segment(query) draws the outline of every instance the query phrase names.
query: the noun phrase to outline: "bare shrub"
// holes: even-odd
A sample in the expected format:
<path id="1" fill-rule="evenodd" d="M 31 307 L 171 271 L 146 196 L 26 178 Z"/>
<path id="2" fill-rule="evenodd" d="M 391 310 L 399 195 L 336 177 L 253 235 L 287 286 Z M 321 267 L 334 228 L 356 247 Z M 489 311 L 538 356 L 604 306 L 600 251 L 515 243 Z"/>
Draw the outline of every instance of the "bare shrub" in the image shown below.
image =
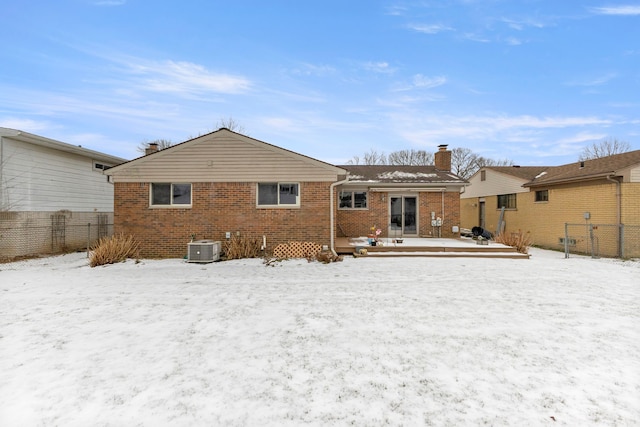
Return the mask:
<path id="1" fill-rule="evenodd" d="M 139 259 L 139 244 L 132 235 L 126 236 L 120 234 L 102 238 L 91 248 L 90 261 L 91 267 L 119 262 L 123 262 L 129 258 Z"/>
<path id="2" fill-rule="evenodd" d="M 223 242 L 223 252 L 226 260 L 249 258 L 256 258 L 262 256 L 262 239 L 255 237 L 251 237 L 232 235 L 231 238 Z"/>
<path id="3" fill-rule="evenodd" d="M 495 237 L 495 242 L 503 244 L 509 246 L 514 247 L 519 253 L 528 254 L 528 249 L 532 244 L 532 240 L 530 232 L 523 233 L 520 229 L 518 232 L 506 233 L 503 232 Z"/>

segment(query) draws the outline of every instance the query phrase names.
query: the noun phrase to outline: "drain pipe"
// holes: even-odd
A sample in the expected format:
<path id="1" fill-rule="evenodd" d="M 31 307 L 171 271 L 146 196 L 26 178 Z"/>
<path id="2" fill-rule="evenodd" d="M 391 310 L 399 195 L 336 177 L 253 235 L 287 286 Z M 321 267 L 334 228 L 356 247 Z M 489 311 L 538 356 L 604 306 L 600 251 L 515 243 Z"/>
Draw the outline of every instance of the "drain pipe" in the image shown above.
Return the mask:
<path id="1" fill-rule="evenodd" d="M 441 193 L 441 208 L 442 222 L 439 228 L 439 238 L 443 237 L 442 236 L 442 227 L 444 226 L 445 216 L 445 201 L 444 197 L 446 189 L 443 189 Z"/>
<path id="2" fill-rule="evenodd" d="M 621 184 L 619 180 L 612 178 L 616 175 L 611 174 L 606 176 L 607 180 L 616 184 L 616 203 L 617 209 L 616 216 L 616 220 L 618 228 L 618 257 L 622 257 L 623 255 L 622 226 L 621 200 L 622 197 L 621 192 Z"/>
<path id="3" fill-rule="evenodd" d="M 348 182 L 348 175 L 345 179 L 335 182 L 330 185 L 330 249 L 333 255 L 337 257 L 337 253 L 335 249 L 335 217 L 334 219 L 335 209 L 334 211 L 335 199 L 334 190 L 337 186 Z"/>

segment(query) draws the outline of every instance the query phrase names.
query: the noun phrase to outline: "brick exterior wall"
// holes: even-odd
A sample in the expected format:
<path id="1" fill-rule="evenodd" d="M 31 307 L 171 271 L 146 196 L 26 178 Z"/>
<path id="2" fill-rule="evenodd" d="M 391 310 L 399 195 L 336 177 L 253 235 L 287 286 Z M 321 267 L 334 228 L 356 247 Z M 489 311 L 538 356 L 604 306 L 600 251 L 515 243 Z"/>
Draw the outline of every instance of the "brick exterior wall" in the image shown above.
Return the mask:
<path id="1" fill-rule="evenodd" d="M 390 219 L 389 209 L 389 193 L 383 192 L 369 192 L 368 209 L 338 209 L 336 216 L 336 222 L 338 226 L 337 236 L 359 237 L 366 236 L 369 232 L 371 227 L 375 225 L 383 231 L 381 237 L 395 237 L 388 236 Z M 435 212 L 435 216 L 443 219 L 442 236 L 447 238 L 458 237 L 458 233 L 452 233 L 452 227 L 460 225 L 460 200 L 458 192 L 423 192 L 418 194 L 418 220 L 419 230 L 418 237 L 438 237 L 438 229 L 431 226 L 431 212 Z M 442 210 L 444 200 L 444 215 Z"/>
<path id="2" fill-rule="evenodd" d="M 558 238 L 565 236 L 565 223 L 580 224 L 589 222 L 595 224 L 617 224 L 617 212 L 616 185 L 606 180 L 574 184 L 560 185 L 549 188 L 549 202 L 535 202 L 535 191 L 517 194 L 516 210 L 505 210 L 505 232 L 527 231 L 531 233 L 534 245 L 554 249 L 564 249 Z M 623 183 L 620 188 L 623 196 L 622 215 L 622 223 L 626 225 L 640 225 L 640 183 Z M 462 226 L 469 229 L 479 224 L 479 198 L 461 199 Z M 485 228 L 492 232 L 496 231 L 500 211 L 497 207 L 497 196 L 486 196 L 485 201 Z M 615 253 L 615 248 L 601 247 L 602 253 Z M 590 219 L 585 221 L 584 212 L 590 212 Z"/>
<path id="3" fill-rule="evenodd" d="M 141 257 L 153 258 L 183 257 L 186 253 L 188 243 L 194 233 L 197 240 L 203 239 L 224 240 L 226 231 L 250 237 L 267 237 L 267 251 L 274 249 L 277 244 L 293 241 L 306 241 L 328 246 L 330 242 L 330 220 L 328 198 L 331 182 L 300 182 L 300 208 L 256 208 L 257 183 L 251 182 L 241 183 L 192 183 L 192 208 L 150 208 L 149 203 L 149 183 L 115 183 L 115 212 L 114 216 L 115 232 L 133 236 L 141 243 Z"/>

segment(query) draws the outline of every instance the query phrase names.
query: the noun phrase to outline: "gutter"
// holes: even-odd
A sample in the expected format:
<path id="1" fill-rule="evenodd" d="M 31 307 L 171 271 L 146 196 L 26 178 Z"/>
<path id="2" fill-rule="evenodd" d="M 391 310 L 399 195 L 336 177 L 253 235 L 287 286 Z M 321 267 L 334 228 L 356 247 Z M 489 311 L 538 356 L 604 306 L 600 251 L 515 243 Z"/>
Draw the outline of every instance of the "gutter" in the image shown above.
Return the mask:
<path id="1" fill-rule="evenodd" d="M 618 180 L 612 178 L 616 175 L 611 174 L 606 176 L 607 180 L 616 184 L 616 203 L 617 209 L 616 216 L 616 220 L 618 227 L 618 257 L 623 257 L 623 244 L 622 237 L 623 239 L 622 228 L 622 220 L 621 203 L 622 205 L 621 182 Z"/>
<path id="2" fill-rule="evenodd" d="M 334 216 L 335 212 L 334 208 L 335 200 L 334 194 L 334 190 L 337 186 L 348 182 L 348 174 L 345 179 L 335 182 L 330 185 L 330 249 L 333 255 L 337 257 L 337 253 L 335 249 L 335 220 Z"/>

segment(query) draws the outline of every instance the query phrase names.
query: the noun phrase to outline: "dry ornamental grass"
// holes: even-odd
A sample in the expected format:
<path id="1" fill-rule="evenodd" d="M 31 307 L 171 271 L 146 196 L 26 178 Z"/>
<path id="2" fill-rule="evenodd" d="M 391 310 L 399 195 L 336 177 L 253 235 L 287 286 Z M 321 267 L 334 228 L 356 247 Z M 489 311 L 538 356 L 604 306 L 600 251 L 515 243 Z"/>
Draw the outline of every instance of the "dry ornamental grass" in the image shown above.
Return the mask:
<path id="1" fill-rule="evenodd" d="M 514 247 L 519 253 L 528 254 L 528 249 L 532 244 L 532 240 L 531 236 L 529 232 L 524 233 L 519 229 L 518 232 L 508 233 L 502 233 L 495 237 L 495 242 L 503 244 L 509 246 Z"/>
<path id="2" fill-rule="evenodd" d="M 101 265 L 110 264 L 124 261 L 129 258 L 133 258 L 137 259 L 139 256 L 139 242 L 136 241 L 133 236 L 125 236 L 121 234 L 100 239 L 96 245 L 91 249 L 90 260 L 90 266 L 93 267 Z"/>

